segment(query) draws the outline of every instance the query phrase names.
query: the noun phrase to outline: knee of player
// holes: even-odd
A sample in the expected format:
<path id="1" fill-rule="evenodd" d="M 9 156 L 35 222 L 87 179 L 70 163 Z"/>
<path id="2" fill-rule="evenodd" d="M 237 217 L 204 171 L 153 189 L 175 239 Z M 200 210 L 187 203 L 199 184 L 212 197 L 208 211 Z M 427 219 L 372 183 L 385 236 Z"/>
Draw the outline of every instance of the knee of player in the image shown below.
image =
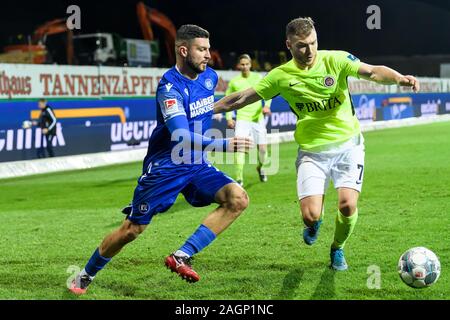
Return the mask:
<path id="1" fill-rule="evenodd" d="M 122 238 L 124 241 L 125 242 L 130 242 L 134 240 L 142 233 L 145 228 L 145 226 L 143 226 L 135 224 L 129 224 L 129 226 L 128 227 L 123 229 L 122 234 Z"/>
<path id="2" fill-rule="evenodd" d="M 227 205 L 228 209 L 234 213 L 239 215 L 241 213 L 248 207 L 249 203 L 249 199 L 247 194 L 244 190 L 240 190 L 236 192 L 234 192 L 230 197 L 228 202 L 227 200 Z"/>
<path id="3" fill-rule="evenodd" d="M 339 202 L 339 211 L 345 216 L 350 216 L 356 211 L 357 207 L 357 202 L 355 201 L 350 200 L 346 199 L 344 199 Z"/>
<path id="4" fill-rule="evenodd" d="M 314 206 L 309 204 L 304 204 L 302 201 L 301 206 L 301 214 L 305 222 L 312 223 L 320 219 L 321 213 L 321 207 Z"/>

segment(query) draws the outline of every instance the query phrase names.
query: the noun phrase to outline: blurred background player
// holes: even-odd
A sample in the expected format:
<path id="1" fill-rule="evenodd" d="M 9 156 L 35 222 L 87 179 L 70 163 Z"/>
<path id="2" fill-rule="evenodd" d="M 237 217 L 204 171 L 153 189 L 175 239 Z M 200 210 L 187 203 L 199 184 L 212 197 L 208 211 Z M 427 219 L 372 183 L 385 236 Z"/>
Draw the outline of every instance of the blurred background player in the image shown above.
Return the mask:
<path id="1" fill-rule="evenodd" d="M 248 194 L 234 181 L 209 163 L 206 159 L 205 147 L 212 146 L 218 151 L 246 151 L 252 146 L 249 138 L 212 139 L 203 135 L 211 126 L 214 103 L 214 92 L 218 79 L 217 73 L 207 66 L 210 55 L 209 32 L 195 25 L 183 25 L 177 32 L 175 45 L 176 55 L 176 65 L 165 73 L 159 83 L 156 95 L 157 103 L 157 125 L 150 137 L 148 151 L 143 163 L 143 171 L 134 192 L 131 210 L 121 227 L 109 234 L 95 251 L 84 268 L 73 281 L 70 290 L 76 294 L 83 294 L 98 272 L 128 243 L 136 239 L 144 230 L 155 214 L 167 211 L 181 192 L 192 206 L 199 207 L 215 203 L 220 205 L 207 216 L 199 227 L 178 250 L 166 257 L 165 265 L 189 282 L 196 282 L 201 277 L 191 268 L 191 257 L 208 245 L 236 219 L 248 205 Z"/>
<path id="2" fill-rule="evenodd" d="M 46 149 L 49 157 L 54 157 L 53 144 L 52 146 L 53 140 L 56 134 L 56 129 L 57 119 L 52 108 L 47 104 L 47 100 L 42 98 L 38 101 L 38 105 L 41 110 L 39 117 L 37 121 L 32 121 L 32 124 L 41 128 L 42 135 L 41 146 L 37 149 L 37 158 L 45 158 L 44 140 L 46 144 Z"/>
<path id="3" fill-rule="evenodd" d="M 215 106 L 215 112 L 226 112 L 230 108 L 236 109 L 263 99 L 269 99 L 280 94 L 289 104 L 291 109 L 298 117 L 295 134 L 295 139 L 299 146 L 297 162 L 297 189 L 301 212 L 305 226 L 303 237 L 306 244 L 311 245 L 316 241 L 322 218 L 325 193 L 331 178 L 338 193 L 338 208 L 334 238 L 330 251 L 331 267 L 335 270 L 346 270 L 348 266 L 345 259 L 343 247 L 354 229 L 358 216 L 357 202 L 362 188 L 364 165 L 364 145 L 359 123 L 354 110 L 348 88 L 347 76 L 361 78 L 383 84 L 394 84 L 411 87 L 416 93 L 419 89 L 419 83 L 415 77 L 403 75 L 394 70 L 384 66 L 375 66 L 363 63 L 353 55 L 343 51 L 318 50 L 318 40 L 313 20 L 309 18 L 298 18 L 291 21 L 286 27 L 286 45 L 294 59 L 274 69 L 254 87 L 223 98 Z"/>
<path id="4" fill-rule="evenodd" d="M 227 127 L 235 130 L 235 135 L 241 137 L 251 137 L 256 144 L 258 149 L 258 162 L 257 169 L 260 181 L 267 182 L 267 176 L 264 172 L 264 164 L 266 163 L 267 149 L 267 133 L 264 116 L 270 114 L 270 106 L 271 100 L 266 100 L 263 107 L 262 101 L 255 102 L 236 112 L 236 121 L 233 120 L 232 112 L 226 112 Z M 226 91 L 226 95 L 253 87 L 263 78 L 259 73 L 251 71 L 252 62 L 251 57 L 247 54 L 242 54 L 238 59 L 237 67 L 241 72 L 241 74 L 230 80 Z M 245 153 L 239 152 L 235 154 L 235 179 L 242 187 L 244 184 L 243 172 L 245 161 Z"/>

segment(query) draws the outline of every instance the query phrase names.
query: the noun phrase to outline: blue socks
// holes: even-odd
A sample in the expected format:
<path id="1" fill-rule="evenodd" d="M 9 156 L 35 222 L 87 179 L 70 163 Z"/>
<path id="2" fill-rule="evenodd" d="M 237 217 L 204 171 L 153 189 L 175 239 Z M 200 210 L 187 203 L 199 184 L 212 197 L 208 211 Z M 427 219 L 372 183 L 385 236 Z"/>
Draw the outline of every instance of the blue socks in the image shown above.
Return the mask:
<path id="1" fill-rule="evenodd" d="M 97 273 L 98 272 L 103 269 L 106 264 L 112 259 L 103 257 L 99 254 L 99 249 L 97 248 L 94 253 L 89 260 L 85 267 L 85 271 L 89 276 L 94 277 Z"/>
<path id="2" fill-rule="evenodd" d="M 200 251 L 211 243 L 216 237 L 216 236 L 209 228 L 202 224 L 200 226 L 191 236 L 179 250 L 180 250 L 189 255 L 189 257 Z"/>
<path id="3" fill-rule="evenodd" d="M 194 255 L 210 244 L 216 237 L 216 235 L 209 228 L 202 224 L 191 236 L 179 250 L 183 251 L 185 253 L 190 256 Z M 98 247 L 89 260 L 84 269 L 84 270 L 89 276 L 94 277 L 98 272 L 104 268 L 107 263 L 112 259 L 110 258 L 106 258 L 100 255 Z"/>

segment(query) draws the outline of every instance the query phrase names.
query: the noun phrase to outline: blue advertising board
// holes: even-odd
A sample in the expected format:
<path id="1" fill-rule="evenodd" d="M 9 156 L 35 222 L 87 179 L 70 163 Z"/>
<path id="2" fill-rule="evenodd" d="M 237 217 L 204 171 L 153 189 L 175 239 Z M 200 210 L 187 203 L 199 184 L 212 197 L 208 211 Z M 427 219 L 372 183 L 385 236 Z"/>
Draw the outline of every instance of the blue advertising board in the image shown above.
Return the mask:
<path id="1" fill-rule="evenodd" d="M 148 140 L 156 124 L 156 110 L 155 91 L 159 79 L 166 70 L 158 69 L 121 68 L 103 67 L 99 69 L 90 67 L 8 65 L 0 65 L 0 69 L 4 69 L 0 75 L 0 162 L 33 159 L 37 157 L 37 150 L 46 145 L 40 128 L 22 128 L 22 123 L 26 120 L 36 120 L 39 115 L 38 102 L 39 97 L 46 97 L 49 105 L 53 108 L 58 119 L 57 134 L 53 141 L 54 151 L 57 156 L 72 155 L 135 148 L 146 148 Z M 376 94 L 354 94 L 352 98 L 356 115 L 362 122 L 401 119 L 412 117 L 424 117 L 437 114 L 450 113 L 450 93 L 389 94 L 385 93 Z M 268 132 L 276 130 L 280 132 L 294 131 L 297 119 L 287 103 L 281 96 L 273 99 L 271 107 L 272 114 L 265 119 Z M 230 71 L 221 71 L 219 75 L 216 100 L 222 97 L 228 81 L 238 73 Z M 226 120 L 222 115 L 214 118 L 214 127 L 225 133 L 226 129 Z"/>

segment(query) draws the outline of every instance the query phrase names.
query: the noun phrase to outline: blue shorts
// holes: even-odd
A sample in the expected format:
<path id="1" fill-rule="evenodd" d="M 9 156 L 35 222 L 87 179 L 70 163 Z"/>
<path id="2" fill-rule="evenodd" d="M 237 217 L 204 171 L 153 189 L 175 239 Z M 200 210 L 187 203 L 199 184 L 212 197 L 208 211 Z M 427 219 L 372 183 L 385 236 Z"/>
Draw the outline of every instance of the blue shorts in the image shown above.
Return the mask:
<path id="1" fill-rule="evenodd" d="M 149 172 L 139 178 L 137 187 L 135 189 L 132 204 L 132 210 L 127 219 L 139 225 L 148 225 L 155 214 L 167 211 L 174 203 L 179 193 L 183 194 L 188 203 L 195 207 L 200 207 L 209 205 L 215 201 L 215 194 L 224 186 L 235 181 L 223 173 L 210 164 L 186 165 L 175 165 L 171 163 L 161 164 L 153 163 Z"/>

